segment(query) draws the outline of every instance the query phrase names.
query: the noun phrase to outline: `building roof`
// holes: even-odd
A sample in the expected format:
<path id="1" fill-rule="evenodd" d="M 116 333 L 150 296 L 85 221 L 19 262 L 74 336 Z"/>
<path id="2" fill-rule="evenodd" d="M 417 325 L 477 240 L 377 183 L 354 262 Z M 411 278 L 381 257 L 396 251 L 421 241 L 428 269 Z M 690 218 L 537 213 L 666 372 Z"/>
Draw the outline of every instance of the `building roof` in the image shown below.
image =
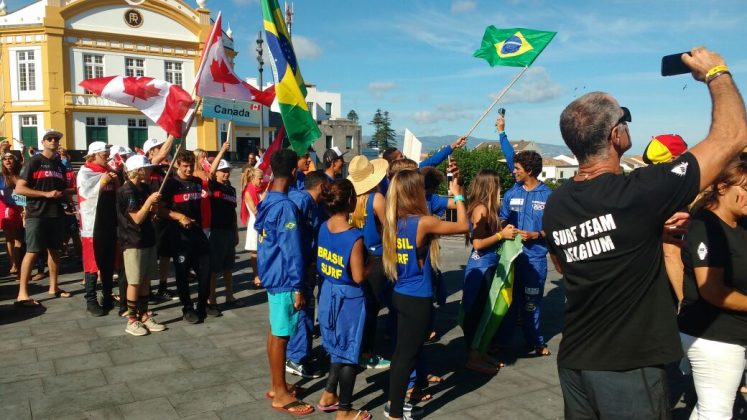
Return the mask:
<path id="1" fill-rule="evenodd" d="M 552 158 L 543 158 L 542 163 L 543 167 L 577 167 L 578 165 L 563 160 Z"/>

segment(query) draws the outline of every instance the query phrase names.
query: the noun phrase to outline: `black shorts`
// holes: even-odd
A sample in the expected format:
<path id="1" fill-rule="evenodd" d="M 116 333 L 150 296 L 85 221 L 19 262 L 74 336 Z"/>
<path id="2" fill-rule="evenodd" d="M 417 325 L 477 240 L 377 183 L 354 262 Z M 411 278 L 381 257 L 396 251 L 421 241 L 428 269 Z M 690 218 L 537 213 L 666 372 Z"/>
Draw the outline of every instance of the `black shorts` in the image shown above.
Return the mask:
<path id="1" fill-rule="evenodd" d="M 210 250 L 210 261 L 211 273 L 220 273 L 227 270 L 232 270 L 235 262 L 235 247 L 236 231 L 225 229 L 212 229 L 209 236 Z"/>
<path id="2" fill-rule="evenodd" d="M 64 216 L 54 218 L 26 218 L 25 238 L 26 242 L 26 252 L 33 253 L 39 253 L 48 250 L 57 250 L 61 248 L 64 234 L 66 229 Z"/>
<path id="3" fill-rule="evenodd" d="M 176 228 L 171 221 L 158 219 L 160 220 L 154 222 L 154 226 L 156 241 L 157 253 L 158 257 L 173 257 L 175 254 L 175 241 L 179 240 L 176 234 Z"/>

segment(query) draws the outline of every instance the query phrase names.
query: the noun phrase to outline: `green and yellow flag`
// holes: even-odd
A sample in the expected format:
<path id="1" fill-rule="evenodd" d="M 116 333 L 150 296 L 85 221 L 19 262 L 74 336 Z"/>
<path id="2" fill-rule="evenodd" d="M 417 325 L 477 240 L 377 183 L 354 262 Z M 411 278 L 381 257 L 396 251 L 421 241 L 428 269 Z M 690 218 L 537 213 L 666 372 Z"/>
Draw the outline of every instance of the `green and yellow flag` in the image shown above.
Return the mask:
<path id="1" fill-rule="evenodd" d="M 499 29 L 491 25 L 485 31 L 480 48 L 474 52 L 473 56 L 487 60 L 491 66 L 501 65 L 505 66 L 526 67 L 531 65 L 556 34 L 556 32 L 541 31 L 521 28 Z"/>
<path id="2" fill-rule="evenodd" d="M 502 322 L 512 302 L 515 260 L 522 252 L 523 246 L 521 236 L 517 235 L 514 239 L 504 241 L 498 250 L 499 256 L 499 261 L 496 271 L 489 288 L 488 297 L 472 343 L 468 343 L 470 348 L 482 354 L 486 353 L 491 342 Z"/>
<path id="3" fill-rule="evenodd" d="M 284 126 L 292 148 L 299 154 L 306 153 L 309 146 L 322 135 L 306 104 L 306 89 L 282 12 L 276 0 L 262 0 L 261 4 L 267 43 L 272 57 L 272 65 L 276 80 L 275 90 Z"/>

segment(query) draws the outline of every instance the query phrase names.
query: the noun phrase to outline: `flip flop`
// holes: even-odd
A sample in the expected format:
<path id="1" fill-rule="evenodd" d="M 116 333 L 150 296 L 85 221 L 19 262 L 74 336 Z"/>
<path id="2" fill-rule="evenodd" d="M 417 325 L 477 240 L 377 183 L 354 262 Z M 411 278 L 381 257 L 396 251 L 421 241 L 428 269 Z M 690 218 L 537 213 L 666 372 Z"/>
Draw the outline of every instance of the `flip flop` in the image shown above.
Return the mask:
<path id="1" fill-rule="evenodd" d="M 31 281 L 39 281 L 43 279 L 47 276 L 47 273 L 45 272 L 41 273 L 38 273 L 32 276 L 30 280 Z"/>
<path id="2" fill-rule="evenodd" d="M 356 415 L 353 419 L 354 420 L 371 420 L 372 418 L 372 414 L 369 412 L 366 413 L 368 414 L 364 417 L 360 417 L 361 413 L 365 412 L 363 411 L 365 410 L 358 410 L 357 414 Z"/>
<path id="3" fill-rule="evenodd" d="M 339 408 L 339 403 L 340 402 L 329 405 L 323 405 L 317 404 L 316 406 L 317 410 L 327 413 L 334 412 L 338 410 Z"/>
<path id="4" fill-rule="evenodd" d="M 309 404 L 299 400 L 296 400 L 281 407 L 272 406 L 272 409 L 277 411 L 295 416 L 305 416 L 310 414 L 314 412 L 314 407 Z M 304 406 L 308 408 L 304 410 L 292 410 L 294 407 Z"/>
<path id="5" fill-rule="evenodd" d="M 422 389 L 415 387 L 407 390 L 406 394 L 406 398 L 410 401 L 417 402 L 429 401 L 433 398 L 432 394 L 428 393 L 426 389 Z"/>
<path id="6" fill-rule="evenodd" d="M 303 387 L 296 385 L 290 385 L 288 391 L 292 396 L 297 397 L 299 393 L 302 393 L 307 390 Z M 272 401 L 275 398 L 269 393 L 273 391 L 267 391 L 264 395 L 265 399 Z"/>
<path id="7" fill-rule="evenodd" d="M 465 368 L 472 371 L 489 375 L 495 375 L 498 373 L 498 369 L 494 366 L 486 362 L 482 362 L 472 363 L 468 362 L 465 366 Z"/>
<path id="8" fill-rule="evenodd" d="M 428 383 L 440 383 L 444 382 L 444 379 L 442 377 L 431 374 L 429 374 L 428 373 L 427 378 Z"/>
<path id="9" fill-rule="evenodd" d="M 72 294 L 68 292 L 61 289 L 57 289 L 55 292 L 51 293 L 49 293 L 49 295 L 53 295 L 58 298 L 71 298 L 72 296 Z"/>
<path id="10" fill-rule="evenodd" d="M 26 308 L 33 307 L 42 307 L 41 303 L 33 299 L 29 298 L 29 299 L 22 300 L 18 301 L 18 300 L 14 301 L 14 306 L 17 307 L 28 307 Z"/>

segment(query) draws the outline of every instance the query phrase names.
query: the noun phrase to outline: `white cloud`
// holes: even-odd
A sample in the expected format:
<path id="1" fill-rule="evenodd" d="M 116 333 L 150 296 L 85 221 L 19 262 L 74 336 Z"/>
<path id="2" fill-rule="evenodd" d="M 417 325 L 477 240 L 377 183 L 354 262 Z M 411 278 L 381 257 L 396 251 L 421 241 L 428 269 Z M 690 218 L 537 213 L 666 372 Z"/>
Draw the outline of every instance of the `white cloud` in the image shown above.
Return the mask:
<path id="1" fill-rule="evenodd" d="M 564 94 L 565 89 L 551 79 L 544 67 L 532 67 L 527 72 L 502 99 L 500 103 L 504 104 L 519 103 L 536 103 L 549 101 L 559 97 Z M 498 94 L 491 94 L 490 97 L 495 100 Z"/>
<path id="2" fill-rule="evenodd" d="M 302 36 L 298 35 L 294 35 L 292 39 L 294 50 L 296 54 L 297 59 L 315 59 L 319 57 L 322 53 L 322 48 L 317 45 L 314 41 L 309 38 Z"/>
<path id="3" fill-rule="evenodd" d="M 368 84 L 368 89 L 374 97 L 381 97 L 387 92 L 397 87 L 396 83 L 389 81 L 382 81 L 378 82 L 372 82 Z"/>
<path id="4" fill-rule="evenodd" d="M 439 105 L 433 110 L 421 110 L 413 112 L 410 116 L 411 119 L 417 123 L 425 125 L 433 124 L 444 121 L 454 121 L 472 118 L 477 118 L 478 114 L 459 106 L 453 105 Z"/>
<path id="5" fill-rule="evenodd" d="M 454 0 L 451 5 L 451 13 L 462 13 L 471 11 L 475 10 L 476 6 L 475 1 L 471 0 Z"/>

